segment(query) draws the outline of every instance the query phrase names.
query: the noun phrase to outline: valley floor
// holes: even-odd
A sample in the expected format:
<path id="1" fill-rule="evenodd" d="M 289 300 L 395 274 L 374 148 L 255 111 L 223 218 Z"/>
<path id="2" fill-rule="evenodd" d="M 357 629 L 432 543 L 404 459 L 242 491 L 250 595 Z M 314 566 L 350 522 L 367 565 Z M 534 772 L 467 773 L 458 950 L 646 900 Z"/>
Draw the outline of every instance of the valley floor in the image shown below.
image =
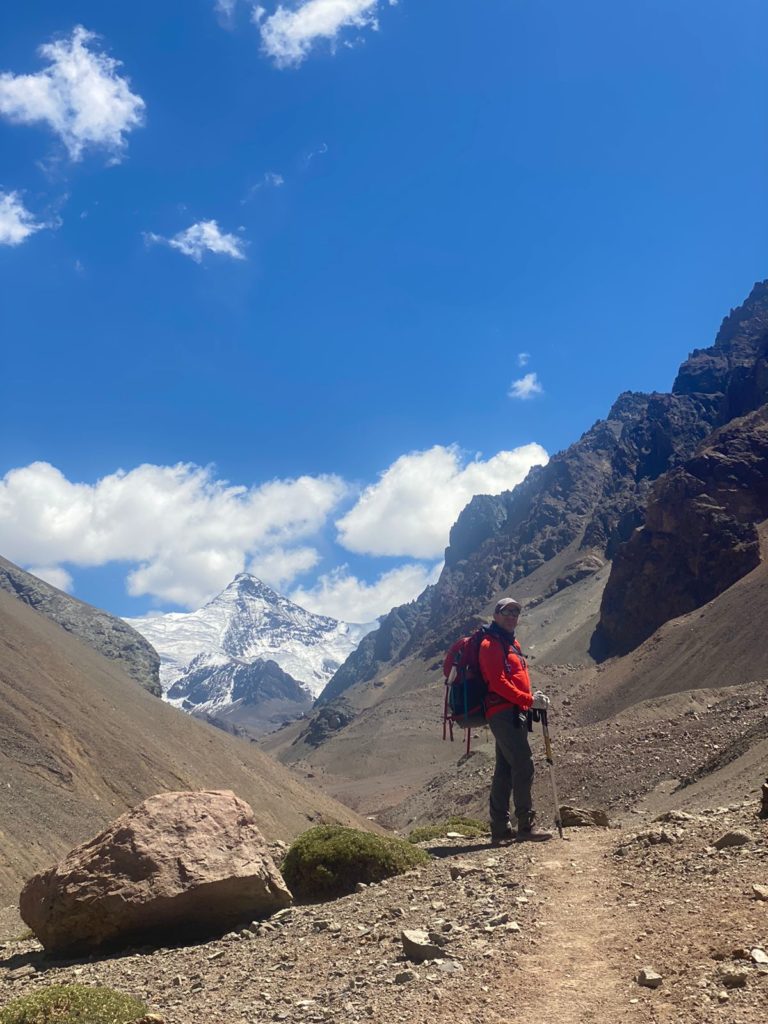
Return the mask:
<path id="1" fill-rule="evenodd" d="M 565 1024 L 647 1024 L 764 1024 L 768 1002 L 768 967 L 759 965 L 760 951 L 768 951 L 768 904 L 757 896 L 768 883 L 768 823 L 757 818 L 754 803 L 687 815 L 672 811 L 664 822 L 633 814 L 621 829 L 568 829 L 565 840 L 492 849 L 486 842 L 445 839 L 429 845 L 436 858 L 424 868 L 327 904 L 295 907 L 279 922 L 266 922 L 256 932 L 184 947 L 140 950 L 99 959 L 50 962 L 34 941 L 13 941 L 0 948 L 0 1005 L 49 983 L 78 982 L 109 985 L 142 998 L 170 1024 L 245 1024 L 341 1021 L 434 1022 L 460 1020 L 498 1022 L 518 1019 Z M 426 928 L 444 937 L 444 958 L 415 965 L 404 959 L 400 934 L 403 928 Z M 713 843 L 728 831 L 750 837 L 742 845 L 716 850 Z M 636 977 L 646 967 L 662 977 L 659 988 L 642 987 Z"/>

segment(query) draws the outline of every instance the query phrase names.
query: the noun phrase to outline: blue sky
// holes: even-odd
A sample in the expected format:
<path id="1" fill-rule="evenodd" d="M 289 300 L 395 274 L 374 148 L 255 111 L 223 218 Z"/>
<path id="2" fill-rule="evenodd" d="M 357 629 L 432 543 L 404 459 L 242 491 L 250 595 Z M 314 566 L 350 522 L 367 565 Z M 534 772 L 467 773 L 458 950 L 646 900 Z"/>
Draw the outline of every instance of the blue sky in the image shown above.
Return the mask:
<path id="1" fill-rule="evenodd" d="M 763 0 L 654 0 L 634 5 L 598 0 L 482 0 L 470 5 L 441 0 L 297 0 L 293 3 L 201 0 L 107 4 L 93 0 L 32 1 L 0 10 L 0 331 L 0 553 L 70 587 L 77 596 L 121 614 L 194 605 L 248 567 L 314 609 L 363 620 L 415 595 L 437 570 L 449 525 L 470 494 L 514 485 L 530 465 L 576 440 L 624 390 L 668 390 L 686 353 L 711 342 L 722 317 L 766 274 L 768 10 Z"/>

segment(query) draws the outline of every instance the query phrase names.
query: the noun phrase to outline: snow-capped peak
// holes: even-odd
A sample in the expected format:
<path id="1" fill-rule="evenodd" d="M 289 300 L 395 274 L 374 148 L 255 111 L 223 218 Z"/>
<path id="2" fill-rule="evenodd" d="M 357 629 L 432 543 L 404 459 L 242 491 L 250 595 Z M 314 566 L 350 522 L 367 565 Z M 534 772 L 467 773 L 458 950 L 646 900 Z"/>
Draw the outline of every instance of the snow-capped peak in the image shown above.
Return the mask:
<path id="1" fill-rule="evenodd" d="M 221 593 L 196 612 L 151 615 L 126 620 L 154 646 L 161 658 L 161 681 L 165 692 L 182 676 L 192 660 L 203 654 L 212 657 L 219 666 L 222 656 L 248 663 L 259 659 L 275 661 L 284 671 L 307 687 L 312 696 L 317 696 L 338 667 L 376 624 L 351 624 L 310 612 L 279 594 L 258 578 L 247 573 L 239 573 Z"/>

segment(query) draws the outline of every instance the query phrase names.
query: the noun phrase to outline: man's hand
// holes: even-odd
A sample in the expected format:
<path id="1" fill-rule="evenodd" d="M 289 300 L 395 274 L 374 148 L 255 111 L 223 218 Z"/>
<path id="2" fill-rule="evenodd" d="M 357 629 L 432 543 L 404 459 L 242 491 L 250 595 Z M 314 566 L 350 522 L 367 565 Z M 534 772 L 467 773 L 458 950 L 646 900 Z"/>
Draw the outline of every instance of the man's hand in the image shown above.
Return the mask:
<path id="1" fill-rule="evenodd" d="M 546 694 L 541 691 L 536 691 L 533 696 L 532 710 L 541 710 L 545 711 L 549 709 L 551 705 L 551 700 Z"/>

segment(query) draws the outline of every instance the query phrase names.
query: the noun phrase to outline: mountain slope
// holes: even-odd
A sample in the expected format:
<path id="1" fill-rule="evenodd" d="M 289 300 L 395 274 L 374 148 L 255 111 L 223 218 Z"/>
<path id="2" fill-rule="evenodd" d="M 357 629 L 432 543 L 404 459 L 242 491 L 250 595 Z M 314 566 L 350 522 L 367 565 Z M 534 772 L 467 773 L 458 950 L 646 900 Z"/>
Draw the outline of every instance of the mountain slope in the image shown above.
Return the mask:
<path id="1" fill-rule="evenodd" d="M 133 682 L 116 662 L 106 659 L 17 598 L 0 591 L 0 777 L 3 781 L 0 821 L 3 855 L 0 859 L 0 904 L 14 900 L 23 880 L 93 834 L 133 804 L 163 789 L 231 788 L 252 805 L 258 823 L 268 839 L 289 839 L 318 820 L 364 824 L 347 809 L 312 789 L 257 750 L 253 744 L 237 740 L 166 705 Z"/>
<path id="2" fill-rule="evenodd" d="M 149 642 L 138 632 L 123 620 L 76 599 L 0 557 L 0 589 L 10 594 L 34 608 L 101 654 L 119 664 L 129 675 L 157 697 L 161 693 L 159 677 L 159 657 Z"/>

